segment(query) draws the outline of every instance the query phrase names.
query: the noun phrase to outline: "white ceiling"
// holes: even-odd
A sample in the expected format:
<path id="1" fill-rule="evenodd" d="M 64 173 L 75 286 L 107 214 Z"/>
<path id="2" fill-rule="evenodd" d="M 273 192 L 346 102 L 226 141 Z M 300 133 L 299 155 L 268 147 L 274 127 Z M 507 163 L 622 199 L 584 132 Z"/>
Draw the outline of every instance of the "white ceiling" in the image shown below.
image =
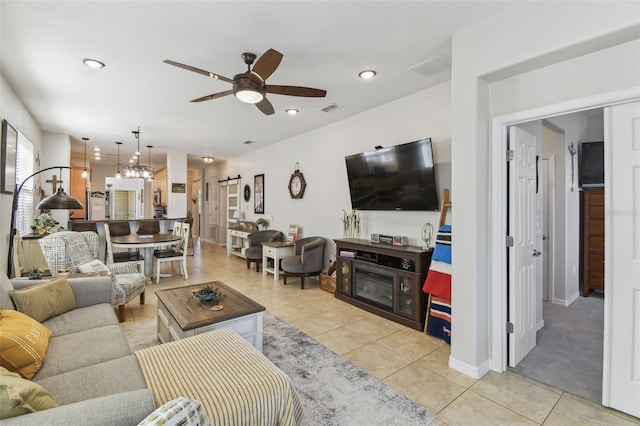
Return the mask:
<path id="1" fill-rule="evenodd" d="M 90 137 L 89 148 L 100 145 L 104 152 L 116 154 L 115 141 L 122 141 L 122 158 L 132 153 L 137 143 L 131 132 L 139 126 L 141 146 L 154 145 L 152 162 L 165 164 L 162 154 L 169 151 L 190 153 L 192 158 L 210 155 L 220 159 L 231 158 L 345 118 L 450 79 L 450 70 L 429 77 L 408 69 L 437 55 L 451 61 L 451 34 L 517 4 L 503 1 L 339 1 L 263 1 L 257 2 L 235 1 L 1 1 L 0 6 L 0 71 L 44 131 L 68 134 L 77 139 L 72 148 L 76 153 L 82 153 L 81 137 Z M 162 63 L 165 58 L 231 77 L 246 70 L 240 54 L 249 51 L 259 56 L 271 47 L 285 54 L 282 63 L 266 83 L 313 87 L 327 90 L 327 98 L 305 98 L 277 95 L 267 95 L 277 113 L 265 117 L 255 106 L 242 103 L 232 96 L 199 103 L 189 103 L 191 99 L 230 89 L 232 85 Z M 103 70 L 90 69 L 81 62 L 83 58 L 95 58 L 107 64 Z M 374 80 L 364 81 L 356 75 L 363 69 L 375 69 L 378 73 Z M 333 102 L 341 107 L 327 114 L 319 110 Z M 285 114 L 287 107 L 301 110 L 297 117 Z M 114 155 L 102 161 L 116 163 Z M 256 142 L 250 145 L 242 144 L 248 140 Z"/>

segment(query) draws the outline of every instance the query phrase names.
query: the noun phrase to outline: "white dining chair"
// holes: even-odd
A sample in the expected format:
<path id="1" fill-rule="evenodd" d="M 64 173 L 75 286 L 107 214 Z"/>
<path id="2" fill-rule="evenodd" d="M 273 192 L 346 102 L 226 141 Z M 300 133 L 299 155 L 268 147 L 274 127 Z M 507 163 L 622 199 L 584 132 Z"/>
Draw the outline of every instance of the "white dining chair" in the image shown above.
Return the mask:
<path id="1" fill-rule="evenodd" d="M 190 227 L 189 224 L 181 223 L 176 223 L 174 226 L 174 230 L 178 230 L 179 234 L 181 238 L 175 250 L 169 251 L 158 251 L 154 252 L 153 258 L 156 283 L 159 284 L 161 264 L 167 262 L 171 262 L 172 266 L 172 270 L 177 262 L 179 266 L 179 272 L 183 275 L 184 279 L 188 279 L 188 275 L 186 262 L 187 250 L 187 245 Z"/>

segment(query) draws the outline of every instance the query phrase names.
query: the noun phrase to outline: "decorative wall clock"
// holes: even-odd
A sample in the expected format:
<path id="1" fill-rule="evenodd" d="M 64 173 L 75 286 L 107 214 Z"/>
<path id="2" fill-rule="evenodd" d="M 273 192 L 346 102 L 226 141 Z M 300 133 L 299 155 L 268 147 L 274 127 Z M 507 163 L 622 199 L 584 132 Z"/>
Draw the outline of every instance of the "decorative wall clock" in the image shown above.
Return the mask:
<path id="1" fill-rule="evenodd" d="M 251 190 L 250 185 L 246 184 L 244 187 L 243 191 L 243 197 L 245 202 L 248 202 L 250 198 L 251 194 Z"/>
<path id="2" fill-rule="evenodd" d="M 298 162 L 296 164 L 296 168 L 294 172 L 291 176 L 288 187 L 291 198 L 296 199 L 303 198 L 304 193 L 306 188 L 306 182 L 303 174 L 299 170 Z"/>

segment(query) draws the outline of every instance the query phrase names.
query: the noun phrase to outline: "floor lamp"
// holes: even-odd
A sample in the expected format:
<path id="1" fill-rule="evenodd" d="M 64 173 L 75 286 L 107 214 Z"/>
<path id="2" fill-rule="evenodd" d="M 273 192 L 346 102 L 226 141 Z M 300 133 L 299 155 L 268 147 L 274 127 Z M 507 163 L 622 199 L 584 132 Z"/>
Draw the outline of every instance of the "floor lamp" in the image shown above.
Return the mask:
<path id="1" fill-rule="evenodd" d="M 16 188 L 13 194 L 9 240 L 8 257 L 8 262 L 7 275 L 12 276 L 13 246 L 14 236 L 16 232 L 15 228 L 16 212 L 18 208 L 19 195 L 23 187 L 28 180 L 37 175 L 46 171 L 54 169 L 60 169 L 60 175 L 62 169 L 71 169 L 71 167 L 65 166 L 56 166 L 43 169 L 34 173 L 26 178 L 20 185 L 16 184 Z M 77 199 L 66 194 L 61 186 L 60 186 L 55 194 L 47 197 L 40 201 L 36 208 L 40 210 L 71 209 L 84 209 L 82 205 Z"/>

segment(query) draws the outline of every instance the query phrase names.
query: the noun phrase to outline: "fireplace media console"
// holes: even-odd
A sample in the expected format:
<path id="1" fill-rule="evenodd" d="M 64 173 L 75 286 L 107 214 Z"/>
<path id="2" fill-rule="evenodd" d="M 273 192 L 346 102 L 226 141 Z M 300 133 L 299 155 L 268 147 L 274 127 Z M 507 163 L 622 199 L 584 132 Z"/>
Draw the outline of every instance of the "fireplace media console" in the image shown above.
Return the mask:
<path id="1" fill-rule="evenodd" d="M 433 253 L 432 249 L 425 250 L 416 246 L 396 246 L 377 243 L 362 239 L 335 239 L 337 256 L 336 261 L 337 281 L 335 297 L 383 317 L 418 330 L 423 330 L 426 310 L 426 295 L 422 291 L 423 286 Z"/>

